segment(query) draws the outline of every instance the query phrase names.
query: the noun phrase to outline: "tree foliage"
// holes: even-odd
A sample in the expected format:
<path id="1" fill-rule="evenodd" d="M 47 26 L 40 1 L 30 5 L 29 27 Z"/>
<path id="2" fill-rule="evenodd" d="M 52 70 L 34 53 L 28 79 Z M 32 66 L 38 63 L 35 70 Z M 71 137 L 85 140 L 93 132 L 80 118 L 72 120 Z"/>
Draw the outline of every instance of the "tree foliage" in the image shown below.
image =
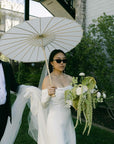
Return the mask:
<path id="1" fill-rule="evenodd" d="M 96 78 L 97 82 L 97 84 L 100 90 L 105 90 L 108 96 L 114 95 L 113 89 L 114 91 L 114 86 L 113 81 L 114 81 L 113 77 L 114 71 L 114 15 L 110 16 L 110 15 L 103 14 L 103 16 L 100 16 L 97 20 L 93 20 L 94 23 L 90 25 L 89 24 L 88 30 L 89 31 L 85 32 L 81 42 L 80 42 L 78 46 L 68 53 L 67 56 L 69 61 L 68 62 L 66 71 L 71 75 L 76 76 L 81 72 L 85 72 L 87 76 L 88 75 L 93 76 Z"/>
<path id="2" fill-rule="evenodd" d="M 44 63 L 40 62 L 42 63 L 34 63 L 33 65 L 30 63 L 20 63 L 18 69 L 18 74 L 17 79 L 20 84 L 25 84 L 29 85 L 38 86 L 41 74 L 41 73 L 43 66 Z"/>

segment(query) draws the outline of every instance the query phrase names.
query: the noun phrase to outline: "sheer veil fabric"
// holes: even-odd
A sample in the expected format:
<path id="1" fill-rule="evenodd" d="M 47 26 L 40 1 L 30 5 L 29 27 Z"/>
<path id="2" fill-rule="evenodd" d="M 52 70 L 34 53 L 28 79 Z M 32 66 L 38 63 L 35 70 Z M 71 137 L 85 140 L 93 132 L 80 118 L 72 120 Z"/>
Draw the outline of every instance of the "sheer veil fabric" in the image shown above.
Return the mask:
<path id="1" fill-rule="evenodd" d="M 0 144 L 12 144 L 14 143 L 18 133 L 21 123 L 23 112 L 26 105 L 27 103 L 30 108 L 29 119 L 29 128 L 28 132 L 31 137 L 37 142 L 37 144 L 64 144 L 76 144 L 76 137 L 73 122 L 71 116 L 71 112 L 69 106 L 67 108 L 66 106 L 64 98 L 64 91 L 72 87 L 70 85 L 66 87 L 62 88 L 57 88 L 56 90 L 56 94 L 57 96 L 52 99 L 51 98 L 48 94 L 48 89 L 42 90 L 39 88 L 33 86 L 29 86 L 21 85 L 18 92 L 17 97 L 12 107 L 12 123 L 10 123 L 10 119 L 8 119 L 8 120 L 5 132 Z M 45 69 L 43 72 L 44 78 L 45 74 Z"/>
<path id="2" fill-rule="evenodd" d="M 33 86 L 30 87 L 25 90 L 29 91 L 29 94 L 24 96 L 26 97 L 24 98 L 30 99 L 30 111 L 31 111 L 29 115 L 29 128 L 28 132 L 31 137 L 37 142 L 40 144 L 40 143 L 42 144 L 46 144 L 47 140 L 46 127 L 46 121 L 44 121 L 48 118 L 46 118 L 48 114 L 48 109 L 43 109 L 41 102 L 41 96 L 42 94 L 40 89 L 35 87 L 31 87 Z"/>
<path id="3" fill-rule="evenodd" d="M 39 141 L 39 143 L 44 144 L 46 144 L 47 140 L 46 131 L 45 132 L 46 125 L 45 121 L 47 114 L 48 111 L 45 108 L 45 112 L 42 108 L 41 103 L 41 90 L 39 88 L 31 86 L 27 86 L 21 85 L 16 100 L 13 105 L 12 108 L 12 123 L 10 123 L 10 119 L 8 118 L 6 129 L 3 137 L 0 143 L 1 144 L 12 144 L 14 143 L 19 130 L 21 124 L 22 116 L 24 109 L 26 105 L 29 101 L 30 99 L 30 109 L 31 111 L 29 115 L 29 130 L 28 132 L 31 137 L 37 142 Z M 41 139 L 38 139 L 38 135 L 39 135 Z M 40 123 L 40 125 L 37 124 Z M 42 139 L 42 143 L 41 141 Z"/>
<path id="4" fill-rule="evenodd" d="M 41 88 L 44 77 L 47 75 L 47 71 L 46 64 L 44 64 L 44 65 L 40 79 L 38 88 L 32 86 L 28 86 L 22 85 L 19 87 L 19 91 L 17 95 L 17 97 L 12 107 L 12 123 L 10 122 L 10 118 L 8 118 L 7 124 L 4 135 L 0 143 L 1 144 L 12 144 L 14 143 L 18 133 L 21 123 L 23 112 L 26 105 L 27 104 L 29 108 L 30 106 L 31 111 L 29 112 L 28 121 L 29 125 L 29 129 L 28 132 L 31 137 L 37 142 L 38 140 L 38 129 L 42 130 L 40 129 L 41 125 L 45 131 L 45 123 L 44 119 L 46 118 L 48 109 L 44 111 L 42 108 L 40 100 L 41 98 Z M 43 134 L 43 137 L 45 137 L 45 139 L 46 141 L 46 136 L 45 132 L 41 131 L 43 132 L 39 132 L 41 138 L 42 134 Z M 38 126 L 38 121 L 42 124 Z M 43 141 L 42 144 L 44 144 L 47 142 Z M 37 114 L 39 114 L 39 118 L 38 116 Z M 12 132 L 14 133 L 11 133 Z"/>
<path id="5" fill-rule="evenodd" d="M 20 86 L 19 91 L 19 92 L 15 101 L 12 107 L 12 123 L 10 122 L 10 118 L 8 118 L 7 125 L 5 131 L 5 132 L 0 143 L 1 144 L 13 144 L 15 140 L 19 130 L 21 123 L 22 115 L 27 101 L 28 100 L 23 97 L 25 93 L 25 90 L 26 86 Z"/>
<path id="6" fill-rule="evenodd" d="M 40 79 L 38 87 L 39 88 L 41 89 L 44 78 L 46 77 L 48 73 L 46 65 L 46 62 L 43 67 L 43 68 Z M 47 59 L 47 61 L 48 61 L 48 60 Z"/>

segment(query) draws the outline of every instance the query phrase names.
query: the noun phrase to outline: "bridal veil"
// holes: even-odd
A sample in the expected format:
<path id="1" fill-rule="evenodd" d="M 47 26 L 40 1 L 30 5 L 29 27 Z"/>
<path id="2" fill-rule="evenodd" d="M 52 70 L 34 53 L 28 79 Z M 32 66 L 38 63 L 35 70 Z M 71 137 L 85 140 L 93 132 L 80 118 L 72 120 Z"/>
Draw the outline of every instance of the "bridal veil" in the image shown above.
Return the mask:
<path id="1" fill-rule="evenodd" d="M 1 141 L 0 144 L 12 144 L 14 143 L 18 133 L 21 123 L 23 112 L 26 105 L 27 103 L 30 108 L 30 112 L 28 118 L 29 124 L 29 128 L 28 132 L 31 137 L 37 142 L 39 141 L 39 143 L 46 144 L 47 140 L 46 127 L 46 120 L 45 122 L 48 112 L 48 108 L 44 109 L 42 108 L 41 101 L 41 85 L 44 78 L 47 73 L 47 70 L 45 65 L 44 65 L 39 84 L 39 88 L 33 86 L 29 86 L 21 85 L 18 92 L 17 97 L 12 107 L 12 123 L 10 123 L 10 118 L 8 118 L 7 125 L 5 131 L 5 132 Z M 39 135 L 39 139 L 38 137 Z"/>

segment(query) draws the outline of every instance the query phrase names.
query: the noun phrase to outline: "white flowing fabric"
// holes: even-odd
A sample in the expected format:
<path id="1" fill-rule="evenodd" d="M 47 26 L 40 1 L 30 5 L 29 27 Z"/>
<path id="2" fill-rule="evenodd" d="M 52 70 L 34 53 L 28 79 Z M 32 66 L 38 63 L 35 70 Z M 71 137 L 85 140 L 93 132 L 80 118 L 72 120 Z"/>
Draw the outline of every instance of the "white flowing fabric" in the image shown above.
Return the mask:
<path id="1" fill-rule="evenodd" d="M 31 112 L 29 118 L 30 118 L 29 123 L 29 130 L 28 132 L 31 137 L 37 142 L 39 143 L 37 144 L 46 144 L 47 142 L 46 124 L 48 109 L 43 109 L 41 102 L 41 97 L 42 93 L 40 92 L 42 92 L 39 88 L 31 86 L 32 87 L 27 88 L 26 90 L 28 94 L 27 94 L 23 97 L 30 99 L 30 108 Z"/>
<path id="2" fill-rule="evenodd" d="M 12 125 L 9 120 L 8 118 L 8 121 L 7 126 L 4 135 L 2 139 L 1 144 L 13 144 L 18 133 L 18 131 L 20 127 L 23 111 L 25 106 L 28 100 L 29 101 L 30 99 L 30 108 L 31 112 L 29 124 L 29 133 L 38 144 L 76 144 L 76 139 L 74 126 L 72 121 L 70 108 L 65 104 L 64 95 L 64 91 L 72 87 L 68 86 L 63 88 L 57 88 L 56 91 L 56 95 L 57 96 L 53 97 L 48 96 L 48 92 L 47 89 L 41 91 L 40 89 L 32 86 L 21 86 L 16 100 L 12 108 Z M 12 134 L 11 130 L 12 131 L 14 132 Z"/>
<path id="3" fill-rule="evenodd" d="M 47 122 L 46 125 L 47 136 L 48 140 L 46 144 L 76 144 L 76 138 L 75 131 L 71 115 L 71 111 L 68 105 L 66 105 L 64 95 L 65 90 L 72 88 L 71 86 L 66 86 L 68 87 L 61 88 L 57 88 L 56 90 L 55 97 L 52 97 L 48 96 L 48 90 L 46 89 L 42 91 L 42 96 L 41 103 L 42 103 L 44 108 L 48 108 Z M 41 144 L 43 143 L 39 143 L 37 144 Z"/>
<path id="4" fill-rule="evenodd" d="M 10 123 L 10 118 L 8 118 L 7 124 L 4 134 L 0 143 L 1 144 L 13 144 L 15 140 L 19 130 L 21 124 L 21 120 L 23 112 L 24 109 L 27 101 L 28 100 L 23 97 L 26 93 L 26 90 L 27 86 L 20 86 L 18 94 L 16 99 L 12 107 L 12 123 Z"/>
<path id="5" fill-rule="evenodd" d="M 75 131 L 71 115 L 71 111 L 69 107 L 69 105 L 66 105 L 64 95 L 65 90 L 72 88 L 71 86 L 66 86 L 68 87 L 61 88 L 57 88 L 56 91 L 56 95 L 57 96 L 53 97 L 48 96 L 48 90 L 46 89 L 41 91 L 40 89 L 33 87 L 32 87 L 28 89 L 29 93 L 28 97 L 26 94 L 27 99 L 28 98 L 30 98 L 30 102 L 31 106 L 30 105 L 31 113 L 32 115 L 30 116 L 31 120 L 29 126 L 29 134 L 36 140 L 38 144 L 76 144 L 76 138 Z M 38 123 L 38 134 L 36 128 L 37 126 Z"/>

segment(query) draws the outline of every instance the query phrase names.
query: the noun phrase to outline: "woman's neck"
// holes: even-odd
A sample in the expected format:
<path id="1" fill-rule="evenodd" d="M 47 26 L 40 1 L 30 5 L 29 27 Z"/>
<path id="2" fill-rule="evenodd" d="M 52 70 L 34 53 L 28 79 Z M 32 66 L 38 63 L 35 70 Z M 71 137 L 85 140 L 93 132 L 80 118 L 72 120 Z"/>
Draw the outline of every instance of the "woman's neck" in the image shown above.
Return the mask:
<path id="1" fill-rule="evenodd" d="M 53 70 L 53 72 L 51 74 L 54 76 L 60 76 L 64 75 L 64 73 L 60 71 Z"/>

